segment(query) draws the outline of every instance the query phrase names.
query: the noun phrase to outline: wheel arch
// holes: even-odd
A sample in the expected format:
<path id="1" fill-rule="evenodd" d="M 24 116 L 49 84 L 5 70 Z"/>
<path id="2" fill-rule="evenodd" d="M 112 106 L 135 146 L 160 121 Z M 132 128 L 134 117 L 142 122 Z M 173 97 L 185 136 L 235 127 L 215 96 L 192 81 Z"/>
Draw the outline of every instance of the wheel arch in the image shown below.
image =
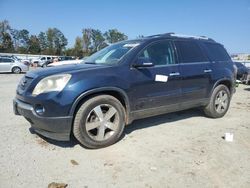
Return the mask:
<path id="1" fill-rule="evenodd" d="M 120 101 L 123 106 L 125 110 L 126 120 L 126 124 L 130 123 L 129 122 L 129 118 L 130 106 L 128 97 L 126 93 L 122 89 L 115 87 L 101 87 L 103 88 L 99 88 L 93 89 L 83 93 L 79 96 L 77 98 L 74 102 L 71 108 L 70 112 L 70 116 L 72 116 L 74 117 L 81 104 L 82 104 L 88 99 L 98 95 L 109 95 L 114 97 Z"/>
<path id="2" fill-rule="evenodd" d="M 11 67 L 11 71 L 12 73 L 14 68 L 19 68 L 20 70 L 20 72 L 22 72 L 22 68 L 20 66 L 16 65 L 15 65 Z"/>
<path id="3" fill-rule="evenodd" d="M 227 86 L 227 87 L 232 95 L 233 91 L 233 83 L 230 79 L 226 78 L 222 78 L 224 79 L 219 79 L 214 85 L 212 90 L 210 94 L 210 98 L 211 96 L 213 91 L 217 86 L 222 84 L 223 85 Z"/>

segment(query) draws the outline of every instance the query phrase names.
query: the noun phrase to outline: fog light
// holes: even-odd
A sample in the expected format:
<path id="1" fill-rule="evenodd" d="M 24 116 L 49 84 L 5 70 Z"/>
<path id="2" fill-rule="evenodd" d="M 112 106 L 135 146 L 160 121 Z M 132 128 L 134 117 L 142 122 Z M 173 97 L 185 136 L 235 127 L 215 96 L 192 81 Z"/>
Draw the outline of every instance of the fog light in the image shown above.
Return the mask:
<path id="1" fill-rule="evenodd" d="M 45 108 L 41 105 L 36 105 L 35 108 L 35 112 L 40 115 L 44 114 L 45 110 Z"/>

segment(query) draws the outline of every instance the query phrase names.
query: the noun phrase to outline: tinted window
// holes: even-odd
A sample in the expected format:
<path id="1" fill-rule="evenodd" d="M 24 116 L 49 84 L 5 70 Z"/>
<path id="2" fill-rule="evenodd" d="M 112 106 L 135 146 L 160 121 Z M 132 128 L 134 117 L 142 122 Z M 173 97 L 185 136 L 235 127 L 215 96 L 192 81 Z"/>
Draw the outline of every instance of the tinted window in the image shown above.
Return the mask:
<path id="1" fill-rule="evenodd" d="M 208 54 L 212 61 L 227 61 L 231 59 L 230 57 L 223 46 L 219 44 L 207 43 L 204 44 L 208 52 Z"/>
<path id="2" fill-rule="evenodd" d="M 139 54 L 139 57 L 149 58 L 156 66 L 159 65 L 175 64 L 175 62 L 173 50 L 171 43 L 168 41 L 164 41 L 160 42 L 152 44 L 144 50 Z"/>
<path id="3" fill-rule="evenodd" d="M 41 60 L 45 60 L 45 57 L 42 57 Z"/>
<path id="4" fill-rule="evenodd" d="M 50 58 L 52 57 L 47 57 L 48 60 L 52 59 Z"/>
<path id="5" fill-rule="evenodd" d="M 201 49 L 196 42 L 190 41 L 175 41 L 175 43 L 178 53 L 179 61 L 182 63 L 200 62 L 204 62 L 208 60 L 207 59 L 203 53 Z"/>
<path id="6" fill-rule="evenodd" d="M 6 58 L 2 58 L 1 61 L 4 62 L 8 63 L 11 62 L 15 62 L 11 59 Z"/>

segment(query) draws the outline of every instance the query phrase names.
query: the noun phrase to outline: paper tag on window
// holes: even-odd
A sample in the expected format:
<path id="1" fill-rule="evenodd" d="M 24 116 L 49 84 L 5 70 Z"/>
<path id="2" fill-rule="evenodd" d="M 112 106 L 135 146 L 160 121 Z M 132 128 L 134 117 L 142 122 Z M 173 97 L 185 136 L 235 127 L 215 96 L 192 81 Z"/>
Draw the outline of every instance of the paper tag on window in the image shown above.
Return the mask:
<path id="1" fill-rule="evenodd" d="M 168 80 L 168 76 L 164 75 L 156 75 L 155 77 L 155 81 L 158 82 L 167 82 Z"/>

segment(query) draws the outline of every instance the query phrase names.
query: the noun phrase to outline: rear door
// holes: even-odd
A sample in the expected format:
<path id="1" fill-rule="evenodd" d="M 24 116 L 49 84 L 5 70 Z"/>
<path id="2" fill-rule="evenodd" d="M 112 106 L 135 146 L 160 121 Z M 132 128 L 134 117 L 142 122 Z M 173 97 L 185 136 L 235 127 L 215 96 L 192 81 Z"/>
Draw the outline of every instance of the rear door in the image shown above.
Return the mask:
<path id="1" fill-rule="evenodd" d="M 174 42 L 177 50 L 179 63 L 180 63 L 180 71 L 182 78 L 181 86 L 182 94 L 182 102 L 191 104 L 200 101 L 200 100 L 208 98 L 211 83 L 212 85 L 211 78 L 211 74 L 212 70 L 211 67 L 211 63 L 203 51 L 198 41 L 194 40 L 178 40 Z"/>
<path id="2" fill-rule="evenodd" d="M 135 68 L 131 68 L 130 75 L 133 81 L 131 85 L 132 91 L 133 100 L 132 104 L 135 111 L 144 109 L 148 109 L 175 104 L 178 104 L 181 95 L 180 86 L 180 80 L 179 65 L 177 64 L 174 50 L 172 42 L 168 40 L 163 40 L 165 41 L 160 41 L 151 43 L 138 54 L 138 57 L 149 58 L 153 64 L 154 62 L 154 67 Z"/>

